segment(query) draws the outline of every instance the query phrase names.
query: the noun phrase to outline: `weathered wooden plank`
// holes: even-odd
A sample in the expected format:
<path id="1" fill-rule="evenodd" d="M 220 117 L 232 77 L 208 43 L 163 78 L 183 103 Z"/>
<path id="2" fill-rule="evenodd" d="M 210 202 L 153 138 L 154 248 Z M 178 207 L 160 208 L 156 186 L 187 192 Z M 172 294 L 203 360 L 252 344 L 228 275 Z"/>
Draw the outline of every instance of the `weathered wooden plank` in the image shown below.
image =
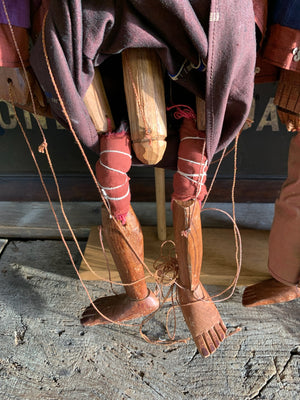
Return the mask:
<path id="1" fill-rule="evenodd" d="M 192 339 L 187 344 L 159 345 L 147 343 L 139 337 L 138 326 L 116 326 L 112 325 L 83 328 L 77 319 L 82 310 L 89 302 L 76 277 L 65 250 L 60 241 L 24 241 L 20 242 L 10 242 L 0 259 L 0 398 L 16 400 L 24 399 L 103 400 L 145 399 L 150 400 L 164 399 L 181 400 L 252 400 L 257 399 L 272 400 L 295 399 L 299 397 L 300 378 L 298 373 L 300 353 L 299 301 L 278 305 L 248 309 L 242 307 L 241 302 L 242 289 L 237 289 L 233 298 L 226 302 L 216 304 L 229 331 L 241 326 L 240 332 L 226 339 L 214 355 L 207 359 L 202 359 L 196 351 Z M 166 339 L 165 316 L 170 304 L 166 304 L 142 330 L 152 339 Z M 108 294 L 110 286 L 96 282 L 87 282 L 87 287 L 93 298 Z M 176 339 L 190 337 L 181 313 L 177 308 L 176 315 Z M 70 243 L 71 251 L 77 263 L 80 259 L 74 244 Z M 220 289 L 212 286 L 207 288 L 210 294 Z M 16 336 L 22 337 L 22 341 L 15 341 Z"/>
<path id="2" fill-rule="evenodd" d="M 48 202 L 0 202 L 0 237 L 11 238 L 60 238 L 55 220 L 53 216 Z M 78 238 L 87 238 L 91 227 L 101 223 L 101 215 L 100 211 L 101 203 L 97 202 L 64 202 L 64 208 L 67 216 Z M 271 225 L 274 209 L 274 204 L 258 204 L 238 203 L 236 206 L 236 216 L 238 225 L 242 228 L 260 229 L 269 230 Z M 132 205 L 142 225 L 148 226 L 152 226 L 156 225 L 156 204 L 151 202 L 137 203 L 133 202 Z M 203 212 L 201 218 L 204 227 L 231 227 L 231 221 L 223 214 L 215 210 Z M 55 202 L 53 204 L 55 211 L 58 215 L 66 238 L 70 240 L 71 236 L 62 217 L 59 203 Z M 232 207 L 230 203 L 207 203 L 206 207 L 217 208 L 225 211 L 231 213 Z M 166 203 L 166 218 L 167 226 L 172 226 L 172 215 L 170 203 Z"/>
<path id="3" fill-rule="evenodd" d="M 0 239 L 0 254 L 1 254 L 5 247 L 8 242 L 8 240 L 6 239 Z"/>
<path id="4" fill-rule="evenodd" d="M 201 277 L 202 283 L 228 286 L 234 277 L 236 272 L 235 253 L 235 244 L 233 231 L 229 229 L 203 228 L 203 238 L 204 256 Z M 269 278 L 267 269 L 268 247 L 268 231 L 242 230 L 243 250 L 243 264 L 239 280 L 239 285 L 248 285 Z M 111 275 L 111 280 L 115 281 L 119 281 L 119 276 L 108 249 L 105 244 L 105 254 L 100 244 L 99 227 L 93 227 L 90 234 L 85 250 L 84 257 L 80 267 L 80 273 L 82 278 L 86 280 L 93 280 L 102 277 L 109 280 L 108 265 Z M 158 240 L 155 227 L 142 227 L 144 236 L 145 250 L 145 263 L 153 271 L 153 265 L 160 255 L 160 249 L 162 242 Z M 173 230 L 168 227 L 167 234 L 167 240 L 173 240 Z M 153 280 L 146 271 L 148 282 L 153 282 Z"/>
<path id="5" fill-rule="evenodd" d="M 0 236 L 4 236 L 10 238 L 60 238 L 56 222 L 49 205 L 48 202 L 26 202 L 22 203 L 14 202 L 0 202 Z M 101 203 L 91 203 L 85 202 L 81 203 L 65 202 L 64 207 L 65 213 L 78 238 L 87 238 L 91 225 L 100 224 L 101 221 L 100 214 Z M 53 206 L 64 234 L 69 240 L 72 236 L 64 220 L 59 203 L 53 203 Z"/>

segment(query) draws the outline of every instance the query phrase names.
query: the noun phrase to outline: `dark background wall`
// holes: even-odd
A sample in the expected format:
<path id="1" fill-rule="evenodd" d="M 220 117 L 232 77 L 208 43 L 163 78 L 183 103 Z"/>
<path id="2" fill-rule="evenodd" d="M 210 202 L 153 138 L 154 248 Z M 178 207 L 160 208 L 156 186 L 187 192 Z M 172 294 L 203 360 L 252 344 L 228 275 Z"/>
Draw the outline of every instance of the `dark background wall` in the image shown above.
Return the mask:
<path id="1" fill-rule="evenodd" d="M 291 136 L 280 122 L 273 104 L 273 98 L 275 94 L 276 84 L 261 84 L 256 85 L 252 112 L 250 116 L 254 121 L 252 127 L 244 130 L 239 140 L 238 161 L 238 179 L 236 191 L 237 201 L 260 201 L 265 202 L 274 201 L 287 172 L 287 160 L 289 143 Z M 21 131 L 18 125 L 11 106 L 4 102 L 0 102 L 0 200 L 32 201 L 45 199 L 35 167 Z M 55 120 L 40 118 L 47 138 L 49 151 L 62 188 L 64 200 L 97 200 L 98 196 L 81 155 L 70 133 L 57 124 Z M 45 155 L 38 153 L 37 149 L 42 140 L 36 123 L 30 114 L 22 110 L 17 110 L 18 115 L 25 129 L 33 149 L 44 175 L 48 187 L 54 200 L 57 198 L 53 182 Z M 154 201 L 154 171 L 152 167 L 133 167 L 130 172 L 133 201 Z M 233 173 L 233 152 L 223 161 L 210 201 L 230 201 L 231 184 Z M 169 199 L 172 189 L 172 171 L 166 171 L 166 181 L 167 199 Z M 92 167 L 97 159 L 96 155 L 87 150 L 87 154 Z M 208 177 L 212 176 L 216 164 L 212 164 Z"/>

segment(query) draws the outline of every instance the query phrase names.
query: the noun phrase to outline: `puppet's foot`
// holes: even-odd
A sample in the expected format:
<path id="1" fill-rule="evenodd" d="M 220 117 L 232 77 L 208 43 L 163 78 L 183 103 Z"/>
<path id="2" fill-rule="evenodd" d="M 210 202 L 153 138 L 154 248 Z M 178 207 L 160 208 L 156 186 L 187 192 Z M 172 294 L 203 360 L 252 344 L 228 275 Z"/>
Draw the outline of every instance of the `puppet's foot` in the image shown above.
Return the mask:
<path id="1" fill-rule="evenodd" d="M 103 315 L 103 316 L 98 313 L 92 305 L 86 308 L 81 318 L 82 325 L 87 326 L 92 326 L 102 324 L 109 324 L 113 321 L 117 323 L 145 316 L 157 310 L 159 306 L 159 300 L 150 290 L 147 297 L 141 300 L 132 299 L 125 294 L 111 296 L 100 298 L 94 301 L 95 305 Z"/>
<path id="2" fill-rule="evenodd" d="M 253 285 L 246 288 L 243 295 L 242 304 L 247 307 L 256 306 L 287 302 L 295 299 L 300 298 L 300 288 L 296 286 L 288 286 L 278 281 L 273 278 L 261 282 Z"/>
<path id="3" fill-rule="evenodd" d="M 207 292 L 201 283 L 199 284 L 194 292 L 187 289 L 178 288 L 178 296 L 181 309 L 188 327 L 192 335 L 199 352 L 203 357 L 207 357 L 214 353 L 226 337 L 226 332 L 227 330 L 215 305 L 209 296 Z"/>

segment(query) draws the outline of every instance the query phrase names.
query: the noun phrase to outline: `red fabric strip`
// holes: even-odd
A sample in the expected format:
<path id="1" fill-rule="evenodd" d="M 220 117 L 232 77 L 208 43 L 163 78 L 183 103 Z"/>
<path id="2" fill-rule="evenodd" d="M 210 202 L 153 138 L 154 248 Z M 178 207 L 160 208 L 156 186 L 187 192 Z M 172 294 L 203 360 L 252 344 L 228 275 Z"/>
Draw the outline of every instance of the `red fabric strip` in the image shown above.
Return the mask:
<path id="1" fill-rule="evenodd" d="M 194 119 L 190 119 L 184 118 L 180 130 L 180 143 L 178 153 L 177 171 L 173 178 L 173 185 L 174 191 L 172 196 L 172 200 L 188 201 L 188 200 L 197 198 L 201 202 L 207 193 L 207 190 L 205 185 L 207 166 L 207 158 L 205 154 L 202 154 L 205 143 L 205 133 L 196 129 L 196 123 Z M 199 174 L 203 174 L 203 176 L 199 176 Z"/>
<path id="2" fill-rule="evenodd" d="M 270 27 L 270 36 L 263 54 L 263 56 L 266 61 L 284 69 L 300 72 L 299 54 L 298 53 L 299 49 L 300 37 L 300 31 L 276 24 Z"/>
<path id="3" fill-rule="evenodd" d="M 9 26 L 6 24 L 0 24 L 0 44 L 1 42 L 0 51 L 0 66 L 7 67 L 20 67 L 21 65 L 12 37 L 12 35 Z M 26 29 L 14 26 L 13 28 L 17 43 L 23 60 L 26 67 L 29 63 L 29 38 L 28 33 Z"/>
<path id="4" fill-rule="evenodd" d="M 124 225 L 126 222 L 126 216 L 129 210 L 131 195 L 130 197 L 129 178 L 126 173 L 128 172 L 131 166 L 131 155 L 130 140 L 128 134 L 124 132 L 102 134 L 100 137 L 100 157 L 96 164 L 96 176 L 104 195 L 107 199 L 110 206 L 112 215 L 122 222 Z"/>

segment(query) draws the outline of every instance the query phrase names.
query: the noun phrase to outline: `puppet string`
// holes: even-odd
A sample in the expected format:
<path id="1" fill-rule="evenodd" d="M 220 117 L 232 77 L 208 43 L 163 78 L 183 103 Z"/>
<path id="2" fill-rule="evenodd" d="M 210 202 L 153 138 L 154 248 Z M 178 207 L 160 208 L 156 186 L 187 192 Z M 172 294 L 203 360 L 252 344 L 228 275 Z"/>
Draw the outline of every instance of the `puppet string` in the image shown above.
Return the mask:
<path id="1" fill-rule="evenodd" d="M 235 144 L 224 154 L 223 158 L 227 157 L 233 150 L 234 152 L 235 146 Z M 249 128 L 250 126 L 251 128 L 251 126 L 253 122 L 253 120 L 252 120 L 248 118 L 247 117 L 245 124 L 247 124 Z M 211 164 L 214 164 L 220 161 L 220 159 L 219 159 L 212 161 Z M 243 128 L 238 134 L 239 137 L 241 135 Z"/>
<path id="2" fill-rule="evenodd" d="M 160 303 L 159 309 L 155 311 L 151 314 L 144 318 L 140 325 L 140 336 L 147 342 L 153 344 L 160 344 L 167 345 L 179 343 L 186 343 L 191 339 L 189 338 L 175 339 L 176 329 L 176 318 L 175 309 L 179 307 L 178 305 L 174 304 L 174 297 L 175 279 L 171 285 L 167 293 L 163 298 L 163 299 Z M 165 326 L 169 339 L 156 339 L 151 340 L 148 336 L 144 334 L 142 330 L 146 323 L 150 321 L 154 316 L 163 306 L 165 302 L 170 301 L 170 295 L 171 297 L 171 306 L 168 310 L 166 316 L 166 322 Z M 173 313 L 174 325 L 172 334 L 170 333 L 169 324 L 169 316 L 171 312 Z"/>
<path id="3" fill-rule="evenodd" d="M 242 258 L 242 245 L 240 232 L 234 219 L 230 214 L 223 210 L 215 208 L 206 208 L 201 210 L 201 213 L 207 211 L 217 211 L 223 213 L 232 221 L 234 229 L 235 245 L 236 250 L 235 255 L 237 269 L 236 267 L 236 273 L 233 279 L 233 280 L 229 286 L 219 293 L 210 297 L 210 299 L 214 299 L 219 297 L 225 293 L 232 289 L 230 293 L 227 297 L 221 299 L 215 300 L 213 301 L 216 302 L 222 302 L 229 299 L 233 294 L 235 290 L 239 276 L 241 268 Z"/>
<path id="4" fill-rule="evenodd" d="M 106 251 L 104 246 L 102 232 L 102 228 L 101 224 L 98 228 L 99 235 L 99 239 L 101 246 L 102 250 L 105 260 L 108 273 L 110 283 L 111 291 L 115 294 L 117 294 L 114 289 L 112 283 L 111 271 L 109 262 Z"/>
<path id="5" fill-rule="evenodd" d="M 225 289 L 219 293 L 213 296 L 210 296 L 211 299 L 215 299 L 213 302 L 222 302 L 229 299 L 233 294 L 235 290 L 240 273 L 242 261 L 242 244 L 240 232 L 237 225 L 236 221 L 235 206 L 235 191 L 237 171 L 237 156 L 238 142 L 241 131 L 235 138 L 234 151 L 234 159 L 233 176 L 233 180 L 231 192 L 232 208 L 232 216 L 224 210 L 213 208 L 202 208 L 201 212 L 204 212 L 208 210 L 212 210 L 224 213 L 232 221 L 233 225 L 234 234 L 235 242 L 235 257 L 237 269 L 236 268 L 236 273 L 230 285 Z M 204 206 L 211 191 L 214 182 L 222 161 L 224 157 L 226 152 L 226 147 L 223 151 L 209 189 L 204 202 L 203 205 Z M 222 299 L 216 299 L 221 296 L 228 291 L 232 289 L 229 295 Z"/>
<path id="6" fill-rule="evenodd" d="M 107 202 L 102 193 L 97 180 L 88 160 L 83 148 L 74 130 L 69 116 L 62 99 L 55 81 L 48 56 L 46 47 L 45 34 L 45 23 L 47 15 L 46 13 L 43 21 L 42 32 L 42 38 L 43 48 L 45 59 L 50 77 L 54 88 L 56 93 L 64 115 L 67 121 L 70 130 L 87 166 L 93 180 L 97 188 L 99 194 L 107 210 L 110 214 L 111 219 L 113 220 L 123 237 L 129 247 L 139 261 L 152 277 L 153 275 L 149 268 L 139 256 L 130 242 L 123 231 L 121 225 L 116 219 L 110 212 Z"/>
<path id="7" fill-rule="evenodd" d="M 238 140 L 241 132 L 241 130 L 235 139 L 235 143 L 233 147 L 235 151 L 234 154 L 234 167 L 232 188 L 231 192 L 232 208 L 232 217 L 225 211 L 214 208 L 209 209 L 213 210 L 221 212 L 228 216 L 231 220 L 233 224 L 235 243 L 235 257 L 237 269 L 236 268 L 236 273 L 230 285 L 225 289 L 219 293 L 206 299 L 196 299 L 203 301 L 211 301 L 215 298 L 214 302 L 220 302 L 228 299 L 233 295 L 240 274 L 242 259 L 242 246 L 240 233 L 236 223 L 235 206 L 235 196 L 234 198 L 237 170 L 237 156 Z M 174 105 L 167 110 L 176 109 L 174 116 L 176 119 L 185 118 L 196 119 L 195 114 L 189 106 L 181 105 Z M 201 212 L 208 210 L 203 208 L 211 191 L 221 164 L 226 154 L 226 147 L 223 151 L 211 183 L 208 191 L 203 203 Z M 196 195 L 194 201 L 197 199 L 203 186 L 203 180 L 205 175 L 201 172 L 201 167 L 200 167 L 197 185 Z M 232 289 L 231 293 L 225 298 L 221 299 L 216 299 L 219 297 L 230 290 Z M 191 222 L 195 211 L 195 201 L 190 216 L 190 220 Z M 181 234 L 186 237 L 190 232 L 189 227 Z M 204 144 L 202 151 L 202 160 L 205 153 L 205 147 L 206 141 Z M 179 286 L 178 281 L 175 285 Z M 192 136 L 191 139 L 195 139 Z"/>
<path id="8" fill-rule="evenodd" d="M 156 271 L 157 278 L 156 280 L 157 290 L 160 294 L 160 305 L 159 309 L 155 311 L 143 320 L 140 326 L 140 336 L 147 342 L 153 344 L 158 344 L 167 345 L 179 343 L 186 343 L 191 339 L 189 338 L 175 339 L 176 331 L 176 315 L 175 310 L 180 306 L 174 302 L 174 294 L 176 281 L 178 277 L 178 261 L 176 257 L 172 257 L 170 253 L 166 256 L 163 255 L 163 249 L 167 244 L 171 244 L 173 249 L 175 249 L 175 244 L 171 239 L 166 241 L 161 244 L 161 253 L 159 258 L 154 262 L 154 268 Z M 151 339 L 146 335 L 142 331 L 145 324 L 151 320 L 158 311 L 162 309 L 163 305 L 167 302 L 171 302 L 171 305 L 168 310 L 166 316 L 166 321 L 165 325 L 167 334 L 170 339 Z M 173 315 L 174 324 L 172 333 L 170 332 L 169 321 L 171 312 Z M 163 287 L 169 287 L 167 294 L 163 296 Z"/>
<path id="9" fill-rule="evenodd" d="M 66 247 L 70 257 L 72 260 L 72 256 L 69 251 L 67 243 L 66 243 L 58 221 L 55 212 L 51 203 L 51 199 L 49 198 L 49 194 L 47 195 L 51 207 L 57 221 L 59 230 L 62 237 L 62 239 Z M 47 156 L 49 159 L 49 155 L 47 151 L 47 143 L 42 131 L 43 139 L 44 139 L 42 146 L 42 150 L 44 151 L 45 149 Z M 30 95 L 31 95 L 34 112 L 34 114 L 36 114 L 36 110 L 32 92 L 30 89 Z M 90 300 L 97 312 L 105 318 L 109 320 L 96 308 L 87 292 L 88 295 Z M 44 189 L 47 193 L 47 190 L 44 183 L 41 174 L 38 167 L 39 174 L 44 187 Z M 79 275 L 78 273 L 78 275 L 82 285 L 85 289 L 87 291 L 87 290 Z M 28 83 L 28 87 L 30 88 L 30 87 L 27 75 L 25 71 L 24 71 Z M 5 8 L 4 0 L 2 0 L 2 2 Z M 115 323 L 117 322 L 110 320 L 110 322 Z M 32 155 L 34 156 L 34 155 L 31 148 Z M 65 219 L 66 219 L 64 212 L 63 212 Z M 76 266 L 74 265 L 75 270 L 76 270 Z M 24 64 L 23 69 L 25 70 Z M 75 134 L 75 139 L 76 141 L 76 137 L 77 138 Z M 38 124 L 39 126 L 39 120 L 38 122 L 37 120 Z M 41 132 L 42 130 L 40 126 L 40 128 Z M 102 201 L 106 204 L 104 200 Z M 116 323 L 120 325 L 122 324 L 118 323 Z M 17 46 L 15 42 L 16 47 L 17 49 Z M 61 203 L 61 199 L 60 197 L 60 201 Z M 29 142 L 28 145 L 30 146 Z M 74 135 L 74 134 L 72 131 L 73 135 Z M 124 324 L 123 324 L 121 325 L 126 325 Z M 132 326 L 132 324 L 129 325 Z M 45 18 L 44 21 L 45 23 Z M 28 138 L 27 141 L 28 143 Z M 56 176 L 55 179 L 56 181 Z M 56 183 L 57 185 L 57 180 Z M 59 187 L 58 190 L 59 192 Z M 76 242 L 76 237 L 75 240 Z"/>
<path id="10" fill-rule="evenodd" d="M 45 42 L 44 31 L 46 15 L 43 22 L 43 29 L 42 33 L 43 45 L 44 53 L 47 64 L 48 70 L 54 87 L 59 99 L 62 108 L 69 125 L 71 131 L 85 159 L 86 157 L 79 141 L 74 131 L 70 120 L 56 85 L 54 77 L 52 73 L 49 60 L 47 55 Z M 153 277 L 153 275 L 149 269 L 136 253 L 132 247 L 131 243 L 127 239 L 120 226 L 113 216 L 111 216 L 114 220 L 132 251 L 133 251 L 135 255 L 146 268 Z M 136 324 L 130 324 L 118 323 L 109 319 L 104 316 L 109 321 L 119 325 L 132 326 Z M 89 164 L 86 159 L 86 162 L 96 184 L 98 183 Z M 93 302 L 91 303 L 95 310 L 99 313 L 99 311 Z M 103 316 L 102 312 L 99 314 Z M 100 191 L 100 195 L 102 199 L 102 197 Z M 108 208 L 107 206 L 106 204 L 106 208 Z M 144 278 L 140 280 L 144 280 Z M 131 284 L 135 284 L 135 282 Z"/>
<path id="11" fill-rule="evenodd" d="M 10 100 L 13 106 L 15 115 L 34 162 L 36 167 L 44 190 L 51 208 L 53 214 L 62 240 L 64 244 L 72 264 L 83 287 L 91 303 L 96 311 L 104 318 L 110 322 L 116 324 L 120 325 L 133 326 L 138 324 L 127 324 L 116 322 L 110 319 L 106 316 L 96 307 L 91 298 L 87 288 L 84 283 L 76 267 L 75 263 L 68 245 L 66 241 L 58 219 L 51 200 L 49 193 L 45 184 L 42 174 L 35 156 L 27 136 L 19 119 L 16 112 L 14 105 L 14 100 L 13 95 L 11 89 L 11 84 L 9 84 L 9 90 Z M 30 94 L 34 112 L 34 116 L 36 119 L 41 132 L 43 139 L 43 144 L 39 147 L 39 151 L 43 153 L 46 152 L 47 157 L 55 182 L 63 215 L 72 234 L 74 240 L 80 252 L 81 251 L 76 238 L 67 218 L 65 214 L 60 193 L 59 187 L 53 167 L 50 156 L 47 150 L 47 142 L 42 129 L 36 116 L 36 110 L 34 98 L 25 67 L 18 48 L 17 42 L 16 42 L 13 29 L 10 23 L 9 17 L 5 5 L 4 0 L 2 0 L 3 7 L 6 13 L 6 15 L 11 32 L 14 43 L 17 50 L 26 79 Z M 84 255 L 81 252 L 82 257 Z"/>
<path id="12" fill-rule="evenodd" d="M 65 238 L 52 202 L 48 191 L 43 178 L 42 174 L 35 156 L 27 136 L 19 119 L 16 112 L 13 101 L 12 100 L 12 105 L 14 109 L 15 115 L 21 130 L 30 152 L 34 162 L 40 178 L 41 182 L 49 203 L 50 207 L 55 219 L 57 226 L 59 232 L 64 245 L 66 249 L 72 264 L 81 284 L 85 291 L 91 304 L 93 304 L 94 309 L 105 319 L 110 322 L 118 325 L 131 326 L 139 326 L 139 324 L 127 324 L 114 321 L 109 318 L 102 313 L 96 306 L 93 302 L 88 290 L 81 277 L 77 269 L 69 247 L 67 243 Z"/>
<path id="13" fill-rule="evenodd" d="M 45 192 L 53 214 L 57 224 L 60 235 L 67 251 L 72 264 L 85 291 L 91 303 L 97 312 L 104 318 L 111 322 L 120 325 L 135 326 L 138 324 L 127 324 L 116 322 L 111 320 L 101 313 L 99 309 L 95 305 L 92 300 L 90 296 L 87 288 L 81 278 L 75 264 L 71 253 L 62 231 L 61 227 L 52 203 L 50 196 L 43 179 L 42 174 L 27 136 L 17 115 L 14 105 L 14 101 L 10 86 L 9 84 L 9 89 L 10 99 L 13 106 L 15 115 L 33 159 L 37 169 L 43 188 Z M 60 193 L 59 187 L 50 157 L 50 156 L 47 150 L 47 142 L 44 133 L 40 124 L 36 116 L 36 110 L 35 103 L 32 91 L 24 64 L 17 44 L 12 26 L 10 22 L 8 14 L 6 9 L 4 0 L 2 0 L 3 7 L 6 13 L 8 23 L 17 52 L 19 56 L 20 60 L 26 79 L 30 94 L 34 112 L 34 116 L 36 119 L 42 135 L 43 141 L 41 150 L 46 152 L 47 158 L 54 178 L 58 193 L 60 203 L 63 215 L 72 234 L 74 240 L 86 264 L 89 266 L 85 259 L 72 229 L 70 225 L 64 210 Z M 100 279 L 104 280 L 103 278 L 99 276 Z"/>
<path id="14" fill-rule="evenodd" d="M 10 20 L 6 6 L 5 0 L 1 0 L 3 8 L 7 21 L 11 34 L 12 39 L 20 61 L 24 74 L 27 86 L 29 90 L 29 93 L 33 108 L 33 114 L 38 126 L 43 138 L 43 145 L 45 149 L 46 147 L 46 143 L 47 143 L 43 130 L 39 121 L 37 117 L 37 112 L 35 104 L 33 92 L 30 83 L 23 59 L 15 37 L 14 31 Z M 11 87 L 11 83 L 9 83 L 9 87 Z"/>
<path id="15" fill-rule="evenodd" d="M 217 176 L 218 173 L 222 162 L 224 158 L 226 151 L 226 147 L 223 151 L 218 163 L 218 165 L 216 169 L 211 182 L 209 188 L 205 197 L 202 203 L 202 207 L 204 207 L 207 200 L 210 194 Z"/>
<path id="16" fill-rule="evenodd" d="M 196 120 L 196 115 L 194 111 L 191 107 L 187 105 L 179 104 L 180 105 L 175 105 L 168 107 L 167 106 L 167 111 L 169 111 L 175 109 L 176 109 L 173 114 L 174 118 L 177 119 L 185 118 L 190 119 Z"/>
<path id="17" fill-rule="evenodd" d="M 95 305 L 92 300 L 85 285 L 84 284 L 77 270 L 69 248 L 62 231 L 56 214 L 52 204 L 51 199 L 48 192 L 43 179 L 42 175 L 27 137 L 25 132 L 22 127 L 19 120 L 18 121 L 28 146 L 35 161 L 36 166 L 44 189 L 46 193 L 47 197 L 58 227 L 62 240 L 66 248 L 74 268 L 80 280 L 82 285 L 85 290 L 92 305 L 97 312 L 104 318 L 110 322 L 115 324 L 129 326 L 135 326 L 138 324 L 127 324 L 113 321 L 108 318 L 103 314 L 100 311 Z M 47 151 L 47 142 L 42 129 L 40 126 L 38 119 L 37 121 L 43 138 L 43 142 L 40 148 L 41 151 L 46 153 L 49 165 L 50 165 L 52 174 L 53 174 L 58 193 L 60 204 L 62 211 L 63 215 L 72 234 L 74 240 L 80 252 L 83 259 L 89 268 L 90 268 L 83 255 L 79 246 L 76 238 L 65 214 L 60 193 L 60 190 L 51 161 L 49 153 Z M 34 111 L 36 110 L 32 92 L 26 73 L 24 65 L 23 66 L 24 72 L 27 79 L 29 89 L 31 96 Z M 13 29 L 11 27 L 12 36 L 14 37 Z M 17 44 L 15 40 L 14 41 L 17 49 Z M 104 280 L 103 278 L 98 275 L 100 279 Z M 76 135 L 72 132 L 76 140 Z M 103 200 L 103 201 L 107 208 L 104 198 Z M 149 268 L 142 262 L 147 269 Z M 83 157 L 85 155 L 82 149 Z M 11 103 L 14 103 L 13 98 Z M 62 109 L 64 107 L 62 102 Z M 55 83 L 54 81 L 54 86 L 56 86 Z M 130 244 L 129 242 L 129 246 L 132 247 Z M 120 285 L 125 286 L 121 283 Z M 125 238 L 128 242 L 126 236 Z M 141 281 L 145 279 L 144 277 Z M 88 167 L 90 167 L 88 163 Z M 135 284 L 135 282 L 131 284 Z M 44 21 L 45 24 L 45 18 Z M 49 70 L 50 73 L 50 67 Z M 80 148 L 80 142 L 79 145 Z"/>
<path id="18" fill-rule="evenodd" d="M 236 136 L 235 141 L 234 150 L 235 148 L 234 157 L 234 170 L 232 187 L 231 191 L 232 209 L 232 217 L 228 213 L 223 210 L 215 209 L 212 208 L 211 210 L 215 210 L 223 213 L 228 216 L 231 220 L 233 224 L 235 243 L 235 256 L 237 269 L 236 274 L 231 284 L 227 288 L 216 295 L 211 297 L 212 298 L 219 297 L 228 291 L 232 288 L 231 292 L 228 296 L 221 300 L 213 300 L 216 302 L 224 301 L 230 298 L 233 294 L 236 287 L 237 283 L 240 273 L 242 261 L 242 244 L 240 232 L 237 225 L 236 221 L 235 206 L 235 191 L 237 171 L 237 156 L 238 142 L 240 134 Z M 217 170 L 218 170 L 220 166 L 220 162 L 221 162 L 224 156 L 226 149 L 224 149 L 223 153 L 220 160 Z M 204 205 L 212 187 L 212 183 L 206 197 Z M 210 209 L 202 209 L 201 213 L 202 212 Z M 212 182 L 213 183 L 216 176 L 216 173 Z"/>

